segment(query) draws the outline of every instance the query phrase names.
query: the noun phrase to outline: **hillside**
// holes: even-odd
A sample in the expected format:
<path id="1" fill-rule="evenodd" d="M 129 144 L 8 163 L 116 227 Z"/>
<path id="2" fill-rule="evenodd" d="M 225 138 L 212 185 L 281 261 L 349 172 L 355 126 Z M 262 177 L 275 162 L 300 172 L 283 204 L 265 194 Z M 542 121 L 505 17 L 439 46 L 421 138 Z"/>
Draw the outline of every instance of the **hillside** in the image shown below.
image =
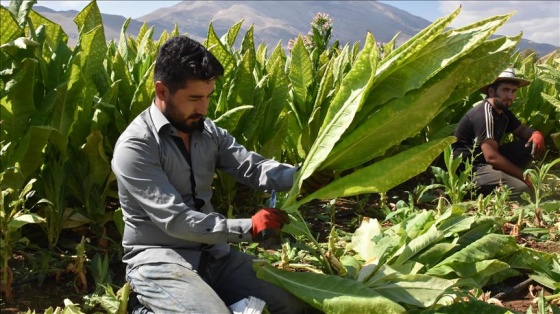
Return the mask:
<path id="1" fill-rule="evenodd" d="M 241 36 L 253 25 L 256 44 L 263 42 L 272 47 L 276 46 L 280 41 L 285 47 L 289 40 L 300 34 L 306 34 L 310 29 L 309 24 L 317 12 L 328 13 L 334 21 L 333 40 L 338 40 L 343 44 L 347 43 L 362 42 L 367 32 L 371 31 L 378 42 L 388 42 L 398 33 L 396 44 L 401 44 L 430 24 L 431 22 L 389 5 L 374 1 L 294 1 L 289 3 L 277 1 L 185 1 L 170 7 L 160 9 L 131 21 L 127 32 L 134 37 L 143 23 L 154 27 L 154 38 L 158 38 L 164 30 L 171 31 L 177 23 L 180 33 L 185 33 L 199 40 L 206 37 L 210 22 L 219 36 L 223 35 L 231 26 L 243 20 Z M 34 6 L 35 11 L 60 24 L 69 36 L 69 43 L 74 44 L 79 34 L 73 20 L 78 11 L 54 11 L 44 7 Z M 118 15 L 102 14 L 107 40 L 118 39 L 123 24 L 127 18 Z M 520 51 L 529 48 L 543 55 L 559 48 L 548 44 L 541 44 L 523 39 L 519 45 Z"/>

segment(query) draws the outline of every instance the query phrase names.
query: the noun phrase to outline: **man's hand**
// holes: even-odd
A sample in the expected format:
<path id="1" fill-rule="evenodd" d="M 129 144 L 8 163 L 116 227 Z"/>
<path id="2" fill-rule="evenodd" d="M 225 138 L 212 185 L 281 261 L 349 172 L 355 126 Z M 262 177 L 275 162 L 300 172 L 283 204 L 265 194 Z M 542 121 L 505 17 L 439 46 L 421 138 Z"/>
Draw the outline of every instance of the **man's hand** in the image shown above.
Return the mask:
<path id="1" fill-rule="evenodd" d="M 533 155 L 538 158 L 542 156 L 544 154 L 545 148 L 545 143 L 543 135 L 538 131 L 534 131 L 531 136 L 527 142 L 528 146 L 531 142 L 533 146 Z"/>
<path id="2" fill-rule="evenodd" d="M 282 228 L 284 224 L 288 224 L 290 221 L 288 214 L 284 211 L 279 209 L 273 208 L 261 208 L 256 214 L 252 216 L 252 226 L 251 233 L 254 240 L 258 239 L 262 231 L 267 230 L 272 230 L 272 232 L 277 233 Z"/>

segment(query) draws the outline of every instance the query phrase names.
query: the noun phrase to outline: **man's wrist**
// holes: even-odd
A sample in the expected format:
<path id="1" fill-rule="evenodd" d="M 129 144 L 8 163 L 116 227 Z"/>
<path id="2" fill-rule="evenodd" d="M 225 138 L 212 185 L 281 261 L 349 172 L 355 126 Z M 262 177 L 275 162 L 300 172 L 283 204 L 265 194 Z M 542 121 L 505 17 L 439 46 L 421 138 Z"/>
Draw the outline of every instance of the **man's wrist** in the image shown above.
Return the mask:
<path id="1" fill-rule="evenodd" d="M 536 130 L 530 127 L 527 127 L 523 129 L 521 136 L 524 140 L 528 140 Z"/>

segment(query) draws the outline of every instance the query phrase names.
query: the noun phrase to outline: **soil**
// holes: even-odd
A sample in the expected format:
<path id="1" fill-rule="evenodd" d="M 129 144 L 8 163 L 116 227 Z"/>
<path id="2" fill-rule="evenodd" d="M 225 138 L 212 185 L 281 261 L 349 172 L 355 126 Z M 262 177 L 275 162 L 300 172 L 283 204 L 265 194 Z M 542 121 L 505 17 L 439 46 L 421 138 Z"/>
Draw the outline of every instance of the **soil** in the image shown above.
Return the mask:
<path id="1" fill-rule="evenodd" d="M 15 270 L 13 290 L 14 300 L 9 304 L 0 299 L 0 309 L 2 313 L 24 313 L 30 310 L 36 313 L 44 313 L 46 309 L 59 307 L 64 309 L 64 300 L 68 299 L 77 304 L 84 304 L 84 296 L 93 293 L 94 281 L 90 274 L 86 274 L 88 288 L 84 291 L 80 291 L 75 276 L 67 266 L 72 263 L 73 259 L 67 259 L 58 266 L 58 270 L 46 276 L 44 280 L 40 285 L 37 277 L 30 277 L 25 274 L 26 269 L 36 268 L 38 261 L 31 258 L 26 252 L 16 251 L 11 262 Z M 303 213 L 312 229 L 322 236 L 324 242 L 331 225 L 331 218 L 333 218 L 337 229 L 348 232 L 353 232 L 364 216 L 381 219 L 386 215 L 378 209 L 380 200 L 378 196 L 372 196 L 367 203 L 360 206 L 353 199 L 337 201 L 334 212 L 329 213 L 324 203 L 312 203 Z M 545 296 L 550 295 L 552 291 L 525 277 L 509 278 L 498 286 L 486 287 L 491 293 L 490 297 L 498 295 L 502 306 L 514 313 L 526 313 L 532 305 L 534 313 L 538 307 L 533 301 L 543 290 Z M 520 236 L 519 243 L 543 252 L 560 253 L 560 241 L 539 242 L 529 238 Z M 116 254 L 112 259 L 110 269 L 115 291 L 124 284 L 124 265 L 120 261 L 120 257 Z M 387 194 L 388 206 L 395 206 L 391 202 L 400 199 L 404 200 L 408 199 L 408 194 L 401 192 L 391 192 Z M 418 182 L 407 182 L 400 191 L 412 191 Z M 79 242 L 80 232 L 73 231 L 74 241 Z M 53 269 L 52 264 L 48 269 Z M 102 308 L 97 310 L 103 312 Z"/>

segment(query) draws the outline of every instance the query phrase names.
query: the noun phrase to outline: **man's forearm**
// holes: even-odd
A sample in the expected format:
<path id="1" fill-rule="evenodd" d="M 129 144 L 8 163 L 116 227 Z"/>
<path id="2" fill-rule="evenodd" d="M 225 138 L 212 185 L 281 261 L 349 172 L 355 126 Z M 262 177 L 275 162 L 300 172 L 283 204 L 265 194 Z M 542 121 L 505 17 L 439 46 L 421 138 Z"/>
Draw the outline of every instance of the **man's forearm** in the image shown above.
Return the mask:
<path id="1" fill-rule="evenodd" d="M 496 154 L 492 160 L 487 160 L 487 161 L 494 169 L 502 171 L 521 180 L 524 180 L 523 171 L 523 169 L 518 167 L 506 158 L 499 154 Z"/>

